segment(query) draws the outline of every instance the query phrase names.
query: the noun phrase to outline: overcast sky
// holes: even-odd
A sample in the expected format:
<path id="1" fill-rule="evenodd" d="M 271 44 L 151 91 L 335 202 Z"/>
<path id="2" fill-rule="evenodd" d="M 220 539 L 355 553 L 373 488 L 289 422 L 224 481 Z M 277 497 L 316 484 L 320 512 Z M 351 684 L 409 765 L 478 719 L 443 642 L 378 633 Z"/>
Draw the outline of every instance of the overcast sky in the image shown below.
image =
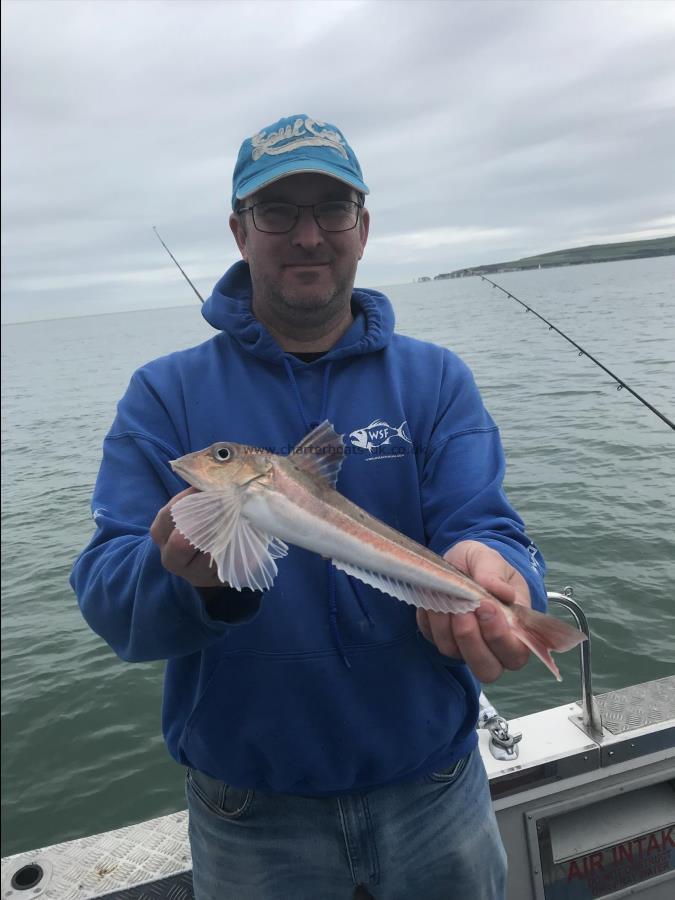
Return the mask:
<path id="1" fill-rule="evenodd" d="M 364 287 L 397 284 L 457 268 L 577 245 L 675 233 L 675 2 L 555 2 L 441 2 L 233 0 L 4 0 L 2 37 L 3 207 L 3 322 L 190 303 L 194 298 L 151 230 L 155 225 L 204 295 L 238 255 L 227 224 L 232 168 L 241 141 L 282 116 L 302 113 L 340 127 L 355 150 L 370 188 L 371 236 L 356 282 Z"/>

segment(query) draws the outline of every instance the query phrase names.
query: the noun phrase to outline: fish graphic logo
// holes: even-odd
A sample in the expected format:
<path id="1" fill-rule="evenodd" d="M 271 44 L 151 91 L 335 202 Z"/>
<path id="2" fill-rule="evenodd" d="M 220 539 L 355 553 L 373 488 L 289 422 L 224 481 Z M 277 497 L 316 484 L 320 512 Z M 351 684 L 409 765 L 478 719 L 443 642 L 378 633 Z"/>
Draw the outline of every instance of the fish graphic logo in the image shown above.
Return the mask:
<path id="1" fill-rule="evenodd" d="M 404 420 L 398 428 L 393 427 L 381 419 L 376 419 L 367 426 L 353 431 L 349 436 L 352 444 L 362 449 L 366 449 L 371 453 L 375 449 L 388 444 L 395 438 L 399 438 L 407 443 L 412 444 L 407 425 L 407 420 Z"/>

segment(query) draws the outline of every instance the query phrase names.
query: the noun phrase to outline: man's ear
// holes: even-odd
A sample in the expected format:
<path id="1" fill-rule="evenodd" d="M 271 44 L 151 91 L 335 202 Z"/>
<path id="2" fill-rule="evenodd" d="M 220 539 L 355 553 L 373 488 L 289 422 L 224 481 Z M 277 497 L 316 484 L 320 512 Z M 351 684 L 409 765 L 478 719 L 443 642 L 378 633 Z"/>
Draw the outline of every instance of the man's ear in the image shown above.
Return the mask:
<path id="1" fill-rule="evenodd" d="M 240 216 L 233 212 L 229 218 L 229 225 L 241 254 L 244 261 L 248 262 L 248 257 L 246 245 L 246 241 L 247 235 L 245 227 L 242 222 Z"/>
<path id="2" fill-rule="evenodd" d="M 361 251 L 358 258 L 362 259 L 369 233 L 370 217 L 369 212 L 365 207 L 361 213 L 359 228 L 361 240 Z"/>

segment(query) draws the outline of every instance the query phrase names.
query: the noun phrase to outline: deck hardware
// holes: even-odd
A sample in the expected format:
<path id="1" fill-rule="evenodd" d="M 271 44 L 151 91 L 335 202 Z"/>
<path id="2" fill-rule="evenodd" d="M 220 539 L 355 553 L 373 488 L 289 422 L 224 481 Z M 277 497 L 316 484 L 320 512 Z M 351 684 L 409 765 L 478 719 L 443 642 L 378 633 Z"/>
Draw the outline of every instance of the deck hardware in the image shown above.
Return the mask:
<path id="1" fill-rule="evenodd" d="M 48 854 L 41 852 L 21 855 L 14 865 L 4 866 L 1 880 L 0 897 L 4 900 L 19 900 L 26 897 L 37 898 L 46 893 L 51 885 L 53 873 L 53 863 Z"/>
<path id="2" fill-rule="evenodd" d="M 44 873 L 40 865 L 33 863 L 21 867 L 14 875 L 11 880 L 11 885 L 15 890 L 22 891 L 33 889 L 37 886 L 42 879 Z"/>
<path id="3" fill-rule="evenodd" d="M 490 748 L 495 758 L 503 760 L 513 759 L 518 756 L 518 751 L 517 744 L 522 738 L 522 733 L 510 733 L 508 723 L 501 716 L 489 721 L 485 724 L 491 735 Z"/>
<path id="4" fill-rule="evenodd" d="M 592 691 L 591 648 L 591 639 L 590 630 L 587 619 L 581 607 L 573 598 L 573 589 L 569 586 L 565 586 L 562 593 L 548 592 L 547 597 L 550 602 L 556 603 L 567 609 L 573 616 L 579 628 L 586 636 L 587 640 L 580 644 L 581 702 L 582 709 L 581 726 L 589 736 L 598 741 L 602 741 L 604 733 L 600 711 Z M 571 718 L 576 721 L 575 717 Z"/>
<path id="5" fill-rule="evenodd" d="M 518 743 L 522 738 L 522 733 L 510 733 L 508 723 L 497 711 L 487 699 L 482 691 L 479 698 L 480 710 L 478 727 L 488 730 L 490 734 L 490 750 L 494 758 L 501 761 L 515 760 L 518 756 Z"/>

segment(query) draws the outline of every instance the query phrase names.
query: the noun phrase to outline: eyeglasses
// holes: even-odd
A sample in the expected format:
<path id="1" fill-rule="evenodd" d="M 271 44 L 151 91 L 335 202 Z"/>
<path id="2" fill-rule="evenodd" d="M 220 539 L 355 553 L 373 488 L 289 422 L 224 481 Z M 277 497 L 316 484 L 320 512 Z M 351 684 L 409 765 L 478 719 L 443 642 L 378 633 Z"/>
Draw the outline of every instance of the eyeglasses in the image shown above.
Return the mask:
<path id="1" fill-rule="evenodd" d="M 355 201 L 345 200 L 327 201 L 311 205 L 299 205 L 291 203 L 271 201 L 256 203 L 249 207 L 241 208 L 237 212 L 251 211 L 255 228 L 263 233 L 278 234 L 290 232 L 299 220 L 302 209 L 311 209 L 315 220 L 319 228 L 327 232 L 341 232 L 353 229 L 357 226 L 359 211 L 363 206 Z"/>

